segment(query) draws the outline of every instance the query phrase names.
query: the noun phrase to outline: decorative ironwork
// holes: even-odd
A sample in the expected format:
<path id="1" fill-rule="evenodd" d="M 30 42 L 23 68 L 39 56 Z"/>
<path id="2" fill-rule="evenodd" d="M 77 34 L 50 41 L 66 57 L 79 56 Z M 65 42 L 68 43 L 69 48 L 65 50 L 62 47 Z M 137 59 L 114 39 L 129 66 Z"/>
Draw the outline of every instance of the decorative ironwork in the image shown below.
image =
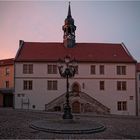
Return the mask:
<path id="1" fill-rule="evenodd" d="M 76 63 L 75 59 L 72 59 L 68 56 L 67 55 L 64 59 L 64 60 L 59 59 L 58 67 L 60 75 L 62 76 L 60 77 L 66 78 L 66 104 L 64 106 L 64 110 L 63 119 L 73 119 L 73 116 L 71 112 L 71 108 L 69 102 L 69 78 L 71 78 L 75 76 L 76 71 L 76 67 L 77 63 Z"/>

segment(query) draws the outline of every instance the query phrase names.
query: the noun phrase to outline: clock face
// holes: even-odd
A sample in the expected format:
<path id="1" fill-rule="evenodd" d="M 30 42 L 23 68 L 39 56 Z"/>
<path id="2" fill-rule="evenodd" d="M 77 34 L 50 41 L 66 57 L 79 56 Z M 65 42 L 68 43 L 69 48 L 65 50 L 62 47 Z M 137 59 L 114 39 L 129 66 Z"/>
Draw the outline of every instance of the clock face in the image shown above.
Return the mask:
<path id="1" fill-rule="evenodd" d="M 70 34 L 66 37 L 69 39 L 74 39 L 75 38 L 74 35 L 70 35 Z"/>
<path id="2" fill-rule="evenodd" d="M 71 39 L 72 38 L 71 35 L 68 35 L 68 38 Z"/>

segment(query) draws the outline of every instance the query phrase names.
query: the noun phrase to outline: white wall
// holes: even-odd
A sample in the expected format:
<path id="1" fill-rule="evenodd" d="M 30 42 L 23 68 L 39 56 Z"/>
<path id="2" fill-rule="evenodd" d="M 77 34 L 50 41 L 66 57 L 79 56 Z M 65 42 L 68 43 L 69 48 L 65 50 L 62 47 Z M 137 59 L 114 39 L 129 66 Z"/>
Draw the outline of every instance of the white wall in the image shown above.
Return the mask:
<path id="1" fill-rule="evenodd" d="M 81 87 L 81 91 L 82 91 L 88 94 L 103 104 L 111 109 L 111 113 L 114 114 L 124 114 L 135 115 L 135 91 L 136 93 L 135 86 L 135 64 L 98 64 L 94 63 L 95 66 L 96 64 L 96 74 L 91 76 L 90 71 L 90 65 L 94 65 L 92 64 L 85 64 L 81 63 L 79 64 L 78 65 L 79 69 L 79 73 L 75 75 L 75 77 L 69 80 L 70 85 L 70 89 L 71 91 L 71 87 L 74 82 L 78 82 Z M 32 105 L 36 105 L 36 109 L 43 110 L 45 109 L 45 104 L 49 103 L 52 100 L 64 93 L 65 93 L 66 89 L 66 80 L 62 78 L 61 78 L 59 74 L 47 74 L 47 64 L 45 63 L 34 63 L 34 70 L 33 74 L 23 74 L 23 67 L 21 63 L 16 63 L 15 66 L 16 71 L 15 72 L 15 107 L 17 108 L 21 108 L 21 98 L 23 97 L 17 97 L 17 94 L 25 94 L 25 97 L 29 98 L 30 102 L 30 107 L 32 110 Z M 56 91 L 48 91 L 47 88 L 47 80 L 48 80 L 51 79 L 58 80 L 58 90 Z M 34 90 L 30 91 L 23 90 L 23 80 L 25 80 L 26 79 L 33 80 L 33 89 Z M 117 111 L 117 101 L 127 101 L 128 105 L 128 107 L 127 111 Z M 117 91 L 116 89 L 118 80 L 121 81 L 127 81 L 127 90 L 125 91 Z M 116 72 L 116 66 L 119 65 L 126 66 L 126 75 L 117 75 Z M 99 72 L 99 65 L 104 65 L 105 67 L 105 74 L 100 76 Z M 101 80 L 105 81 L 105 89 L 104 91 L 100 91 L 99 86 L 99 81 L 103 81 Z M 130 96 L 133 96 L 133 100 L 130 100 Z M 83 82 L 85 86 L 84 90 L 83 88 Z"/>
<path id="2" fill-rule="evenodd" d="M 102 63 L 98 64 L 100 63 L 87 63 L 89 64 L 81 63 L 78 64 L 79 69 L 79 73 L 74 77 L 85 78 L 134 78 L 135 76 L 135 64 L 128 63 L 114 64 L 110 63 L 106 64 Z M 56 79 L 56 75 L 58 77 L 60 77 L 59 74 L 47 74 L 47 65 L 49 64 L 45 63 L 34 63 L 34 70 L 33 74 L 23 74 L 23 63 L 17 63 L 15 64 L 16 74 L 15 72 L 16 77 L 55 77 Z M 122 66 L 127 66 L 127 68 L 126 75 L 116 75 L 116 66 L 119 66 L 117 65 Z M 91 75 L 90 72 L 90 65 L 96 65 L 96 73 L 95 75 Z M 100 75 L 99 72 L 99 66 L 101 65 L 105 65 L 105 73 L 104 75 Z M 48 63 L 51 64 L 57 64 L 55 63 Z M 26 62 L 25 64 L 27 64 Z M 33 64 L 32 62 L 31 64 Z"/>

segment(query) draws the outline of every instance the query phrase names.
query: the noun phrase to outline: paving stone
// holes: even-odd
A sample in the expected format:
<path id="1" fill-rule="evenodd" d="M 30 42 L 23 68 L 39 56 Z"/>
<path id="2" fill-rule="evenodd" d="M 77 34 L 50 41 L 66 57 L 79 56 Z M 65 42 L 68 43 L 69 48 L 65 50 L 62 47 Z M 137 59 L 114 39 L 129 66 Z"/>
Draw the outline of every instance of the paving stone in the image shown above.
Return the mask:
<path id="1" fill-rule="evenodd" d="M 89 114 L 83 115 L 74 114 L 74 117 L 79 119 L 97 122 L 105 125 L 107 129 L 104 131 L 99 133 L 87 134 L 60 134 L 37 131 L 28 126 L 32 123 L 30 122 L 40 121 L 46 119 L 53 119 L 57 121 L 57 120 L 61 118 L 62 114 L 60 113 L 47 113 L 43 111 L 37 111 L 19 110 L 0 108 L 0 139 L 140 139 L 140 117 L 130 116 L 109 115 L 107 116 L 97 116 L 93 114 Z M 80 124 L 83 125 L 85 124 Z"/>

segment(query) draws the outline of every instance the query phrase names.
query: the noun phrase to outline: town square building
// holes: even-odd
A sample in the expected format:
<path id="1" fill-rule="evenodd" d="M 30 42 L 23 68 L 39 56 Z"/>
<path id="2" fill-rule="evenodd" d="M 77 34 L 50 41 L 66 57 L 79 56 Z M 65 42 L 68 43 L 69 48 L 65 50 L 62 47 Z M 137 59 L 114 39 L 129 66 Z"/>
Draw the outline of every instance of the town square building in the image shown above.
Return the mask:
<path id="1" fill-rule="evenodd" d="M 15 59 L 15 97 L 14 95 L 15 105 L 14 103 L 15 108 L 30 109 L 42 110 L 49 111 L 62 111 L 65 103 L 66 85 L 66 79 L 61 77 L 58 70 L 57 66 L 59 58 L 63 60 L 66 56 L 77 61 L 76 71 L 76 75 L 72 78 L 69 79 L 70 103 L 71 108 L 73 113 L 85 113 L 89 112 L 97 114 L 107 114 L 130 115 L 136 115 L 137 113 L 136 77 L 136 60 L 132 56 L 123 43 L 80 43 L 76 42 L 76 34 L 75 36 L 76 27 L 74 24 L 74 19 L 72 18 L 70 5 L 69 4 L 67 18 L 65 19 L 64 26 L 62 27 L 64 34 L 63 38 L 63 42 L 27 42 L 20 40 L 19 47 Z"/>
<path id="2" fill-rule="evenodd" d="M 12 58 L 8 59 L 6 59 L 0 60 L 0 107 L 13 107 L 13 100 L 14 84 L 14 59 Z"/>

